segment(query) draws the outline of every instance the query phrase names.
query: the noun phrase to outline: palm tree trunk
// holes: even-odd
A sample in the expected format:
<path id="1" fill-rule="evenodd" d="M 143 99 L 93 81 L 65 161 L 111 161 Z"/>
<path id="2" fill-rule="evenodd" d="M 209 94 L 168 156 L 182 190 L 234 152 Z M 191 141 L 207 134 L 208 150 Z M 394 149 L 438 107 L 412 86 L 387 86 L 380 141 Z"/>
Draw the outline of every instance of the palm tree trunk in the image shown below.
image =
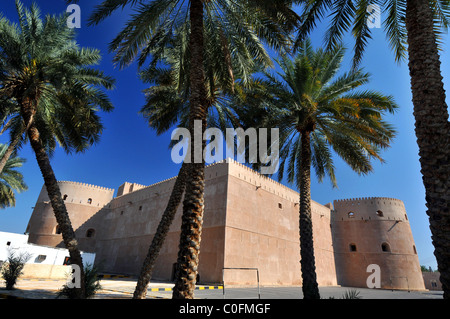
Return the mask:
<path id="1" fill-rule="evenodd" d="M 173 295 L 174 299 L 193 299 L 198 270 L 201 235 L 203 222 L 204 200 L 204 178 L 205 162 L 203 156 L 203 150 L 205 146 L 205 142 L 203 139 L 203 134 L 206 129 L 206 118 L 207 112 L 204 64 L 203 5 L 203 0 L 190 0 L 190 13 L 191 31 L 190 35 L 191 67 L 190 75 L 191 91 L 190 99 L 191 107 L 190 111 L 189 130 L 191 134 L 191 162 L 188 166 L 188 172 L 186 182 L 186 191 L 183 203 L 183 211 L 181 231 L 176 273 L 176 280 Z M 196 138 L 194 131 L 194 124 L 196 120 L 201 120 L 202 126 L 202 134 L 196 137 L 202 140 L 201 141 L 202 150 L 196 149 Z M 199 152 L 202 156 L 201 161 L 195 161 L 195 154 Z"/>
<path id="2" fill-rule="evenodd" d="M 175 182 L 173 189 L 167 205 L 157 229 L 155 236 L 153 238 L 146 257 L 134 292 L 133 299 L 146 299 L 147 287 L 151 279 L 153 268 L 162 246 L 169 231 L 169 229 L 173 221 L 182 198 L 185 188 L 185 183 L 187 167 L 188 164 L 183 163 Z"/>
<path id="3" fill-rule="evenodd" d="M 28 135 L 44 180 L 47 191 L 56 219 L 58 226 L 61 231 L 64 243 L 69 252 L 71 264 L 75 264 L 79 266 L 81 272 L 80 281 L 80 288 L 74 288 L 76 292 L 75 296 L 79 299 L 85 299 L 85 285 L 83 265 L 81 255 L 75 235 L 67 210 L 63 201 L 55 175 L 44 147 L 41 141 L 39 132 L 36 126 L 32 120 L 36 109 L 32 106 L 33 102 L 29 101 L 25 101 L 21 103 L 22 107 L 22 115 L 25 123 L 29 123 Z"/>
<path id="4" fill-rule="evenodd" d="M 315 268 L 315 262 L 313 242 L 313 230 L 311 208 L 311 192 L 310 194 L 311 184 L 310 174 L 311 166 L 311 152 L 310 131 L 303 131 L 301 134 L 301 155 L 300 172 L 299 176 L 300 180 L 300 203 L 299 222 L 300 246 L 302 281 L 302 288 L 304 299 L 320 299 Z"/>
<path id="5" fill-rule="evenodd" d="M 441 281 L 444 292 L 444 298 L 450 299 L 450 158 L 450 126 L 445 93 L 440 68 L 440 63 L 436 39 L 433 30 L 433 12 L 429 1 L 417 0 L 407 0 L 406 21 L 408 43 L 409 63 L 415 120 L 415 129 L 419 151 L 422 177 L 426 193 L 427 214 L 429 217 L 431 233 Z"/>

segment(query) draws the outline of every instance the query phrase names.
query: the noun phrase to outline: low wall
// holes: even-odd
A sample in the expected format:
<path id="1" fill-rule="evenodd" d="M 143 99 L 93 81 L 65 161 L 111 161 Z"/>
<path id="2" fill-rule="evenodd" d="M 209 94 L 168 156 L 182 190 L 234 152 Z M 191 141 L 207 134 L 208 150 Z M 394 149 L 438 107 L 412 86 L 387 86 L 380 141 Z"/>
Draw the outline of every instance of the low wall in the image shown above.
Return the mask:
<path id="1" fill-rule="evenodd" d="M 44 264 L 26 264 L 23 270 L 23 274 L 19 277 L 22 279 L 45 279 L 62 280 L 67 279 L 71 272 L 71 266 L 56 265 Z"/>
<path id="2" fill-rule="evenodd" d="M 422 272 L 422 275 L 424 280 L 425 288 L 429 290 L 442 290 L 442 285 L 440 281 L 440 273 L 438 272 Z"/>

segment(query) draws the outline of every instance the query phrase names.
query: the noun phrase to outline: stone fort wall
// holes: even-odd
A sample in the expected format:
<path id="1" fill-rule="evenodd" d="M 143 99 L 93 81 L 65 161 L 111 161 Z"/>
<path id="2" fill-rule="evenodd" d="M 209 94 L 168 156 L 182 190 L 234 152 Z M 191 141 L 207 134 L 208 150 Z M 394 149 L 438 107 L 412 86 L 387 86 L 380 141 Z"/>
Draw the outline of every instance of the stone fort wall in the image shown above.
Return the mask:
<path id="1" fill-rule="evenodd" d="M 231 160 L 229 170 L 225 250 L 225 268 L 259 268 L 261 284 L 274 285 L 301 285 L 301 279 L 299 243 L 299 193 L 272 179 L 258 173 L 244 165 Z M 326 286 L 337 285 L 330 225 L 330 208 L 312 201 L 312 213 L 317 276 L 319 285 Z M 256 284 L 256 271 L 230 269 L 225 271 L 225 280 L 231 284 Z"/>
<path id="2" fill-rule="evenodd" d="M 205 208 L 199 271 L 200 281 L 219 283 L 224 279 L 227 284 L 256 284 L 256 272 L 222 268 L 258 268 L 262 285 L 301 285 L 298 212 L 299 193 L 232 160 L 211 165 L 206 168 Z M 365 271 L 368 263 L 381 265 L 382 288 L 423 289 L 423 282 L 411 232 L 403 201 L 387 198 L 367 198 L 337 201 L 324 205 L 312 201 L 314 244 L 318 281 L 321 286 L 343 285 L 347 286 L 366 287 L 366 279 L 370 274 Z M 120 185 L 117 196 L 113 198 L 114 190 L 80 183 L 68 182 L 59 182 L 62 194 L 68 195 L 65 200 L 82 251 L 96 252 L 96 263 L 103 272 L 133 275 L 138 274 L 171 192 L 175 177 L 149 186 L 127 183 Z M 28 228 L 30 242 L 43 245 L 57 246 L 62 244 L 61 234 L 56 234 L 56 222 L 44 187 L 35 206 Z M 182 205 L 180 205 L 153 272 L 153 279 L 171 280 L 178 250 Z"/>

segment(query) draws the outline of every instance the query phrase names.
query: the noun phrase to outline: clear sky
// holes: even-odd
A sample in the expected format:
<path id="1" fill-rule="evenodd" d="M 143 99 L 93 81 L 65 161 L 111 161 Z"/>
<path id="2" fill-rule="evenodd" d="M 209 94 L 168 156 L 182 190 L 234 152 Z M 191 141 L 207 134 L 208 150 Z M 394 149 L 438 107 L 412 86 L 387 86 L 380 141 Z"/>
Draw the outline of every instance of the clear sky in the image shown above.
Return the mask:
<path id="1" fill-rule="evenodd" d="M 80 0 L 82 21 L 77 40 L 81 46 L 99 48 L 104 58 L 98 67 L 117 79 L 116 88 L 108 93 L 115 107 L 113 112 L 102 115 L 105 130 L 99 143 L 84 153 L 67 155 L 59 148 L 51 160 L 57 179 L 87 183 L 116 189 L 125 181 L 148 185 L 175 176 L 180 167 L 172 162 L 168 147 L 171 132 L 161 136 L 157 136 L 138 113 L 145 100 L 142 91 L 146 86 L 138 79 L 136 66 L 132 65 L 122 71 L 112 66 L 112 54 L 108 52 L 108 44 L 121 29 L 124 22 L 129 18 L 128 11 L 118 12 L 98 26 L 88 27 L 86 21 L 92 11 L 94 1 Z M 387 95 L 393 95 L 400 108 L 396 114 L 387 118 L 396 127 L 398 134 L 391 148 L 383 153 L 386 164 L 374 163 L 374 172 L 366 176 L 359 177 L 337 157 L 334 157 L 339 188 L 334 190 L 327 179 L 320 185 L 313 175 L 312 188 L 312 199 L 322 204 L 338 199 L 364 197 L 389 197 L 401 199 L 405 204 L 421 264 L 437 268 L 432 245 L 428 219 L 426 215 L 425 194 L 421 178 L 418 151 L 414 130 L 409 74 L 406 61 L 398 65 L 394 60 L 394 56 L 387 45 L 383 29 L 373 29 L 373 39 L 367 48 L 362 65 L 366 71 L 372 74 L 371 81 L 365 88 L 379 91 Z M 39 193 L 43 185 L 43 179 L 31 149 L 28 144 L 18 154 L 27 160 L 21 171 L 29 188 L 26 192 L 17 195 L 17 207 L 0 210 L 0 231 L 24 233 Z M 64 0 L 37 0 L 36 2 L 44 14 L 64 12 L 67 7 Z M 0 12 L 10 20 L 16 20 L 17 16 L 13 0 L 0 0 Z M 441 57 L 444 81 L 450 77 L 448 46 L 446 42 Z M 317 47 L 322 44 L 325 27 L 321 24 L 312 35 L 313 44 Z M 343 68 L 349 70 L 353 43 L 349 36 L 344 42 L 349 49 Z M 7 133 L 0 137 L 0 143 L 7 143 Z M 22 0 L 27 7 L 31 4 L 31 0 Z"/>

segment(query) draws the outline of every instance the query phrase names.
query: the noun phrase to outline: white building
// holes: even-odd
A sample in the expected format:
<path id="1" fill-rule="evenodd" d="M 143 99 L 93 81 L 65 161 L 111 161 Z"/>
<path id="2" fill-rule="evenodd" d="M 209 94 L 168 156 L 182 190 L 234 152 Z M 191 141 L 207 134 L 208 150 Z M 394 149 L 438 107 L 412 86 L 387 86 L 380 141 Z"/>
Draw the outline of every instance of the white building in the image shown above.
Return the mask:
<path id="1" fill-rule="evenodd" d="M 22 277 L 29 278 L 47 278 L 60 279 L 65 278 L 70 271 L 68 264 L 69 254 L 67 249 L 42 246 L 28 243 L 28 235 L 5 232 L 0 232 L 0 263 L 5 262 L 8 258 L 9 254 L 13 253 L 17 256 L 21 254 L 26 254 L 29 256 L 24 269 L 24 273 Z M 81 252 L 84 265 L 94 264 L 95 258 L 95 253 L 89 253 Z"/>

